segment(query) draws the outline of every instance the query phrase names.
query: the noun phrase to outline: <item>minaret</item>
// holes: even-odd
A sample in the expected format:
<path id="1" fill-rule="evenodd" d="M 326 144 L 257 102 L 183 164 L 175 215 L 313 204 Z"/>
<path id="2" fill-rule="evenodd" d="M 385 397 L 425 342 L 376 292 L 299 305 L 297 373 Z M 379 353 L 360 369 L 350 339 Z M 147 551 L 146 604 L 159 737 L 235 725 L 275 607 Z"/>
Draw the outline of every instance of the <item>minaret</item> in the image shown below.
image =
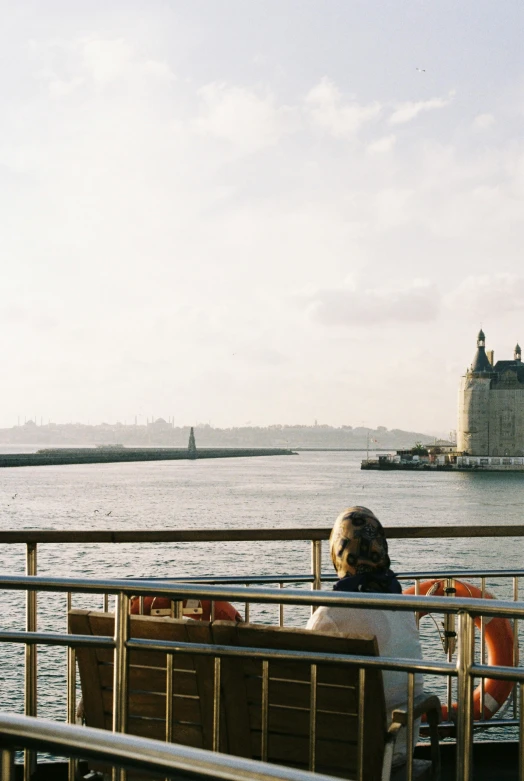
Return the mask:
<path id="1" fill-rule="evenodd" d="M 191 426 L 190 430 L 188 446 L 188 454 L 190 459 L 197 459 L 197 452 L 194 433 L 194 428 Z"/>
<path id="2" fill-rule="evenodd" d="M 519 344 L 517 343 L 514 350 L 514 359 L 515 361 L 520 363 L 521 361 L 521 349 Z"/>

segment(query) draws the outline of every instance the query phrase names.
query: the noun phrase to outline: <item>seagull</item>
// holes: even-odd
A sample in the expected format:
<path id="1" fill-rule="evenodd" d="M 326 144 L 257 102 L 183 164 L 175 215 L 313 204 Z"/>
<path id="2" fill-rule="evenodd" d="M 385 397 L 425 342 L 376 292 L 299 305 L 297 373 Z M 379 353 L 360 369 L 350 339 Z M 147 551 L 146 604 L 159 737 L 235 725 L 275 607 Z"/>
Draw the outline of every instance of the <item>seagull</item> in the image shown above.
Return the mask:
<path id="1" fill-rule="evenodd" d="M 111 515 L 112 511 L 110 511 L 105 515 L 107 516 Z"/>
<path id="2" fill-rule="evenodd" d="M 419 72 L 424 72 L 425 74 L 426 70 L 427 69 L 423 69 L 418 67 L 415 69 Z"/>
<path id="3" fill-rule="evenodd" d="M 98 513 L 99 511 L 100 510 L 96 509 L 95 508 L 94 513 Z"/>
<path id="4" fill-rule="evenodd" d="M 12 498 L 15 499 L 18 494 L 16 493 L 14 494 Z"/>

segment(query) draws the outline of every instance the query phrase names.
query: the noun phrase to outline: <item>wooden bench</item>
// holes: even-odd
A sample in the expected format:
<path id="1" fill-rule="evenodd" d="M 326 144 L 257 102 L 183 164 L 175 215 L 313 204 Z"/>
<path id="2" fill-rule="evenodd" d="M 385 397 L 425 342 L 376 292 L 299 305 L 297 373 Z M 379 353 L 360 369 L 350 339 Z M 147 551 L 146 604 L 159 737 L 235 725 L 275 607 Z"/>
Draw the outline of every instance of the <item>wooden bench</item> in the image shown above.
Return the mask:
<path id="1" fill-rule="evenodd" d="M 242 647 L 246 651 L 239 656 L 221 658 L 219 751 L 234 755 L 273 762 L 308 771 L 313 760 L 315 771 L 346 778 L 359 778 L 359 735 L 364 781 L 376 781 L 390 777 L 393 742 L 406 715 L 397 711 L 395 724 L 387 725 L 382 676 L 379 669 L 366 669 L 364 695 L 361 704 L 359 667 L 342 664 L 316 664 L 316 687 L 312 687 L 312 670 L 309 662 L 273 659 L 268 663 L 266 700 L 263 695 L 263 661 L 249 654 L 250 648 L 377 656 L 376 640 L 372 638 L 350 639 L 343 636 L 305 630 L 217 621 L 213 623 L 179 619 L 132 616 L 130 620 L 131 637 Z M 173 665 L 172 725 L 169 729 L 166 720 L 167 653 L 146 650 L 130 652 L 128 733 L 208 749 L 213 748 L 214 657 L 176 652 Z M 86 724 L 111 730 L 113 701 L 113 653 L 108 649 L 76 649 L 81 682 Z M 439 773 L 437 724 L 440 718 L 438 699 L 432 696 L 417 704 L 417 714 L 431 711 L 433 762 L 415 760 L 414 779 L 437 779 Z M 114 615 L 73 609 L 69 614 L 69 631 L 76 634 L 113 636 Z M 392 779 L 400 781 L 405 771 L 401 769 L 391 774 Z M 309 741 L 313 729 L 316 740 Z"/>

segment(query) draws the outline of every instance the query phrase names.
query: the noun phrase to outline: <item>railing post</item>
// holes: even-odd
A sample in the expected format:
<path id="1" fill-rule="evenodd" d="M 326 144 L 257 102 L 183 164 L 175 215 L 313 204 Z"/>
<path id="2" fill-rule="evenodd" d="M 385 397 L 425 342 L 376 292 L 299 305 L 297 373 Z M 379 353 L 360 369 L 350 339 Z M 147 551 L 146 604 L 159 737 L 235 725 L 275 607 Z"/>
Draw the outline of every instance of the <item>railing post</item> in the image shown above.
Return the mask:
<path id="1" fill-rule="evenodd" d="M 471 781 L 472 775 L 472 760 L 473 712 L 472 705 L 473 683 L 470 671 L 474 661 L 474 621 L 471 615 L 464 611 L 460 611 L 458 615 L 458 633 L 459 639 L 457 657 L 458 690 L 457 703 L 457 746 L 456 769 L 456 781 Z"/>
<path id="2" fill-rule="evenodd" d="M 67 720 L 69 724 L 76 724 L 76 649 L 70 646 L 67 650 Z M 75 781 L 77 774 L 77 760 L 71 757 L 68 762 L 68 781 Z"/>
<path id="3" fill-rule="evenodd" d="M 220 748 L 220 726 L 221 704 L 221 657 L 214 657 L 213 699 L 213 712 L 212 735 L 212 749 L 214 752 L 218 752 Z"/>
<path id="4" fill-rule="evenodd" d="M 311 563 L 313 579 L 313 590 L 321 590 L 321 540 L 311 540 Z M 313 605 L 310 612 L 314 613 L 316 609 Z"/>
<path id="5" fill-rule="evenodd" d="M 1 781 L 15 781 L 14 751 L 11 749 L 1 749 Z"/>
<path id="6" fill-rule="evenodd" d="M 519 715 L 519 781 L 524 780 L 524 683 L 520 683 L 514 688 L 518 689 Z"/>
<path id="7" fill-rule="evenodd" d="M 128 649 L 127 645 L 129 638 L 129 596 L 121 591 L 117 596 L 116 603 L 114 635 L 115 646 L 114 657 L 113 702 L 113 732 L 125 733 L 127 729 L 128 703 Z M 113 779 L 120 781 L 125 781 L 126 773 L 122 768 L 113 771 Z"/>
<path id="8" fill-rule="evenodd" d="M 25 716 L 37 716 L 37 645 L 26 644 L 25 651 Z M 37 591 L 26 591 L 26 632 L 37 632 Z M 27 543 L 26 550 L 26 575 L 31 576 L 37 576 L 37 543 Z M 28 781 L 36 768 L 36 753 L 27 749 L 24 752 L 24 781 Z"/>

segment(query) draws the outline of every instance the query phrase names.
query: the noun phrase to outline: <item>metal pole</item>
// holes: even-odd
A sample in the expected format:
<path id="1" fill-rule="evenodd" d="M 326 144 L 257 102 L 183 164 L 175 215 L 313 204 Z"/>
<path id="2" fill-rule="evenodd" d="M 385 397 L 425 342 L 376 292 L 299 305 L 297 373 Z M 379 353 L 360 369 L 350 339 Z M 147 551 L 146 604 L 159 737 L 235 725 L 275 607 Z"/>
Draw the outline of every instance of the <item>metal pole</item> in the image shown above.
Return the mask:
<path id="1" fill-rule="evenodd" d="M 1 781 L 15 781 L 14 752 L 13 750 L 9 749 L 2 749 L 1 754 Z"/>
<path id="2" fill-rule="evenodd" d="M 522 718 L 524 713 L 524 683 L 519 683 L 518 687 L 519 693 L 519 745 L 519 781 L 524 781 L 524 718 Z"/>
<path id="3" fill-rule="evenodd" d="M 420 595 L 420 580 L 416 579 L 414 584 L 415 588 L 415 595 Z M 415 612 L 415 621 L 417 629 L 419 629 L 420 621 L 420 612 L 416 611 L 418 612 Z"/>
<path id="4" fill-rule="evenodd" d="M 25 649 L 25 716 L 37 716 L 37 646 L 26 644 Z M 37 591 L 26 591 L 26 632 L 37 632 Z M 26 550 L 26 575 L 31 576 L 37 576 L 37 543 L 27 543 Z M 30 781 L 30 777 L 36 770 L 36 762 L 37 756 L 35 752 L 25 749 L 24 754 L 24 781 Z"/>
<path id="5" fill-rule="evenodd" d="M 364 781 L 364 774 L 365 770 L 364 765 L 364 732 L 365 726 L 364 722 L 365 708 L 365 688 L 366 668 L 359 668 L 359 675 L 358 700 L 358 717 L 357 740 L 357 774 L 358 781 Z"/>
<path id="6" fill-rule="evenodd" d="M 284 626 L 284 607 L 283 603 L 280 603 L 279 608 L 279 626 Z M 282 583 L 279 583 L 279 587 L 281 590 L 284 586 L 284 583 L 280 582 Z"/>
<path id="7" fill-rule="evenodd" d="M 245 606 L 245 613 L 244 620 L 245 624 L 250 623 L 250 603 L 246 601 Z M 250 583 L 246 583 L 245 586 L 248 587 Z"/>
<path id="8" fill-rule="evenodd" d="M 310 720 L 309 753 L 309 769 L 311 772 L 315 772 L 316 760 L 316 736 L 317 714 L 317 664 L 311 664 L 310 669 L 311 682 L 310 701 Z"/>
<path id="9" fill-rule="evenodd" d="M 312 586 L 314 590 L 321 590 L 321 540 L 311 540 L 311 561 L 313 580 Z M 311 610 L 312 614 L 316 611 L 316 607 L 312 606 Z"/>
<path id="10" fill-rule="evenodd" d="M 130 600 L 127 594 L 120 592 L 117 597 L 116 603 L 114 637 L 115 644 L 114 659 L 113 704 L 113 732 L 120 732 L 125 733 L 127 729 L 128 703 L 128 652 L 127 643 L 129 639 L 129 614 Z M 120 768 L 113 772 L 113 777 L 120 781 L 126 781 L 126 771 Z"/>
<path id="11" fill-rule="evenodd" d="M 212 745 L 212 749 L 214 752 L 218 752 L 220 747 L 220 715 L 221 703 L 220 699 L 221 689 L 221 661 L 220 657 L 214 657 L 214 682 L 213 705 Z"/>
<path id="12" fill-rule="evenodd" d="M 458 676 L 457 695 L 457 745 L 456 768 L 456 781 L 472 781 L 472 733 L 473 711 L 472 704 L 473 682 L 470 670 L 474 662 L 474 621 L 471 615 L 463 611 L 459 611 L 458 618 L 459 642 L 457 656 L 457 672 Z"/>
<path id="13" fill-rule="evenodd" d="M 174 658 L 173 654 L 169 653 L 166 656 L 166 742 L 173 742 L 173 698 L 174 694 L 173 679 Z"/>
<path id="14" fill-rule="evenodd" d="M 518 619 L 514 617 L 513 622 L 513 662 L 514 666 L 518 666 L 519 660 L 519 648 L 518 625 Z M 517 718 L 518 699 L 517 694 L 517 687 L 515 686 L 512 693 L 513 707 L 513 719 Z M 519 577 L 513 577 L 513 597 L 514 601 L 518 601 L 519 597 Z M 522 701 L 521 699 L 520 712 L 521 716 L 519 717 L 522 723 Z"/>
<path id="15" fill-rule="evenodd" d="M 414 707 L 415 674 L 410 672 L 408 673 L 407 710 L 407 723 L 406 746 L 407 766 L 406 781 L 413 781 L 413 763 L 414 741 L 414 715 L 413 717 Z"/>
<path id="16" fill-rule="evenodd" d="M 483 615 L 480 618 L 481 623 L 480 632 L 480 641 L 481 663 L 483 666 L 486 662 L 485 626 L 485 620 Z M 481 677 L 480 684 L 480 720 L 485 720 L 484 712 L 485 702 L 485 679 Z M 486 577 L 481 577 L 481 596 L 484 600 L 486 592 Z"/>
<path id="17" fill-rule="evenodd" d="M 269 664 L 268 660 L 262 660 L 262 682 L 261 705 L 261 759 L 263 762 L 267 762 L 268 756 L 268 728 L 269 706 Z"/>
<path id="18" fill-rule="evenodd" d="M 76 724 L 76 652 L 74 647 L 67 648 L 67 720 L 69 724 Z M 69 758 L 68 763 L 68 781 L 74 781 L 77 777 L 77 760 L 73 758 Z"/>
<path id="19" fill-rule="evenodd" d="M 447 654 L 447 660 L 450 664 L 453 659 L 453 654 L 455 650 L 456 641 L 455 622 L 455 614 L 445 614 L 444 619 L 444 647 Z M 453 679 L 448 675 L 447 682 L 447 704 L 448 714 L 451 715 L 453 710 Z M 445 590 L 445 595 L 455 597 L 456 595 L 455 581 L 452 579 L 446 579 Z"/>

